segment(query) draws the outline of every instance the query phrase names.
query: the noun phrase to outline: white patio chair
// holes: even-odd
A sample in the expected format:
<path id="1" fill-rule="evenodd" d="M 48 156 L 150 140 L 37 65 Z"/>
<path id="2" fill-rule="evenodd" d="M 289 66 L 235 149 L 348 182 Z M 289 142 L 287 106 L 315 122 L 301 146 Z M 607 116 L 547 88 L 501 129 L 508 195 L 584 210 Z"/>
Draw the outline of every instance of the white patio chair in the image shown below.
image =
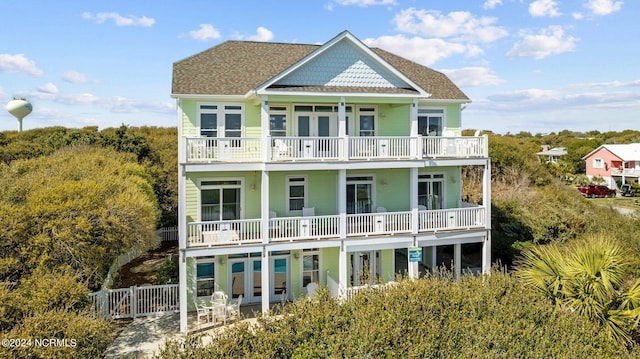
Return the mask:
<path id="1" fill-rule="evenodd" d="M 228 298 L 227 294 L 221 291 L 214 291 L 212 295 L 211 300 L 213 304 L 222 304 L 223 306 L 227 304 L 227 300 Z"/>
<path id="2" fill-rule="evenodd" d="M 226 325 L 227 317 L 228 317 L 227 312 L 227 307 L 225 303 L 225 305 L 215 304 L 212 309 L 212 316 L 213 324 L 217 326 L 218 319 L 222 319 L 223 320 L 223 324 Z"/>
<path id="3" fill-rule="evenodd" d="M 302 216 L 305 217 L 315 216 L 315 208 L 313 207 L 303 207 L 302 210 Z"/>
<path id="4" fill-rule="evenodd" d="M 377 207 L 376 212 L 379 213 L 384 213 L 388 212 L 386 208 L 384 207 Z"/>
<path id="5" fill-rule="evenodd" d="M 291 157 L 290 149 L 285 140 L 279 139 L 274 139 L 274 149 L 275 153 L 274 153 L 276 158 L 286 158 Z"/>
<path id="6" fill-rule="evenodd" d="M 207 318 L 207 322 L 208 324 L 209 320 L 210 309 L 205 307 L 203 303 L 199 305 L 197 300 L 194 300 L 194 305 L 196 309 L 197 315 L 197 323 L 199 327 L 200 325 L 200 318 L 203 316 Z"/>
<path id="7" fill-rule="evenodd" d="M 234 299 L 233 298 L 227 306 L 227 317 L 230 319 L 234 318 L 238 321 L 240 319 L 241 315 L 240 307 L 242 302 L 243 296 L 241 293 L 238 298 Z"/>
<path id="8" fill-rule="evenodd" d="M 314 282 L 312 282 L 306 285 L 308 286 L 306 287 L 307 291 L 307 296 L 310 298 L 316 295 L 317 293 L 318 284 Z"/>

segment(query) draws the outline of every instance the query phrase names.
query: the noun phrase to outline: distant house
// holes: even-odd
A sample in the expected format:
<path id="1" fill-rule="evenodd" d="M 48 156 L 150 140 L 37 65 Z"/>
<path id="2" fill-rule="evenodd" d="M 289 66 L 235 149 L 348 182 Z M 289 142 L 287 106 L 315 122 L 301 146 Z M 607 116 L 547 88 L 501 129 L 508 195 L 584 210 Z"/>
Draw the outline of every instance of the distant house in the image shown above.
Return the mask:
<path id="1" fill-rule="evenodd" d="M 582 158 L 586 161 L 586 175 L 590 178 L 599 176 L 605 179 L 611 187 L 616 188 L 618 182 L 622 184 L 630 182 L 638 182 L 638 178 L 640 174 L 640 143 L 632 144 L 603 144 Z"/>
<path id="2" fill-rule="evenodd" d="M 550 149 L 548 145 L 542 145 L 543 151 L 535 153 L 536 155 L 547 162 L 557 163 L 559 159 L 563 156 L 567 154 L 566 148 L 562 147 L 558 147 Z"/>

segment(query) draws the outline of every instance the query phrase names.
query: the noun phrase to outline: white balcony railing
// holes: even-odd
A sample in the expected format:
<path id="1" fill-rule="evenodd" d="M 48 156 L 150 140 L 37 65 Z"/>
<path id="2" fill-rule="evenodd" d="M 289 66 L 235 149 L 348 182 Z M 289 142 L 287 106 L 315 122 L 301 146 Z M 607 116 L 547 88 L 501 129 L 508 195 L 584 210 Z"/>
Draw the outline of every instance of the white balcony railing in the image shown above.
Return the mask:
<path id="1" fill-rule="evenodd" d="M 234 162 L 260 161 L 262 157 L 261 144 L 260 138 L 221 138 L 204 137 L 200 138 L 186 138 L 187 161 L 205 162 L 222 161 Z"/>
<path id="2" fill-rule="evenodd" d="M 413 144 L 417 143 L 416 138 L 406 137 L 349 137 L 349 159 L 385 159 L 389 158 L 398 159 L 407 159 L 415 157 L 416 151 L 411 151 Z"/>
<path id="3" fill-rule="evenodd" d="M 189 223 L 187 226 L 188 246 L 211 245 L 222 245 L 262 242 L 261 227 L 261 219 L 245 219 L 243 220 L 221 221 L 199 222 Z"/>
<path id="4" fill-rule="evenodd" d="M 343 139 L 338 137 L 271 137 L 271 160 L 276 161 L 301 160 L 337 160 L 343 157 L 342 151 L 343 145 Z"/>
<path id="5" fill-rule="evenodd" d="M 488 157 L 487 137 L 483 136 L 443 137 L 435 136 L 419 137 L 268 137 L 267 143 L 264 148 L 260 138 L 186 138 L 186 161 L 191 162 L 248 162 L 317 161 L 379 160 L 394 159 L 453 158 Z"/>
<path id="6" fill-rule="evenodd" d="M 414 221 L 418 221 L 418 233 L 448 230 L 465 230 L 477 228 L 482 228 L 486 227 L 485 207 L 475 207 L 435 210 L 426 210 L 418 211 L 418 215 L 414 219 L 413 212 L 407 211 L 376 213 L 346 214 L 346 221 L 347 225 L 346 232 L 347 237 L 364 237 L 394 234 L 411 233 Z M 246 219 L 244 220 L 197 222 L 188 224 L 188 246 L 232 245 L 236 244 L 255 243 L 263 241 L 260 219 Z M 341 220 L 340 215 L 326 215 L 321 216 L 269 218 L 269 241 L 287 241 L 334 238 L 340 238 L 341 230 L 340 226 Z"/>
<path id="7" fill-rule="evenodd" d="M 275 241 L 287 240 L 304 239 L 336 238 L 340 236 L 340 215 L 327 215 L 325 216 L 299 217 L 292 217 L 274 218 L 270 219 L 270 231 L 271 239 Z"/>

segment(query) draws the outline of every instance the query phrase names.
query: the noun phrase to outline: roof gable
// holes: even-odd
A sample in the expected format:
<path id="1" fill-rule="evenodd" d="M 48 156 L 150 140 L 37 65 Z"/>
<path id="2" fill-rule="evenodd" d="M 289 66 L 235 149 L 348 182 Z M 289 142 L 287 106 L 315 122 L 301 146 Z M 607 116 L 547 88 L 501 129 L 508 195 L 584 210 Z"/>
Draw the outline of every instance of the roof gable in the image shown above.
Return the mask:
<path id="1" fill-rule="evenodd" d="M 337 37 L 330 41 L 272 80 L 265 84 L 260 88 L 304 87 L 361 88 L 409 89 L 427 95 L 424 91 L 372 51 L 349 33 L 345 31 Z"/>
<path id="2" fill-rule="evenodd" d="M 606 144 L 600 146 L 583 157 L 583 159 L 586 159 L 602 150 L 606 150 L 623 161 L 636 161 L 640 160 L 640 143 L 635 143 L 631 144 Z"/>

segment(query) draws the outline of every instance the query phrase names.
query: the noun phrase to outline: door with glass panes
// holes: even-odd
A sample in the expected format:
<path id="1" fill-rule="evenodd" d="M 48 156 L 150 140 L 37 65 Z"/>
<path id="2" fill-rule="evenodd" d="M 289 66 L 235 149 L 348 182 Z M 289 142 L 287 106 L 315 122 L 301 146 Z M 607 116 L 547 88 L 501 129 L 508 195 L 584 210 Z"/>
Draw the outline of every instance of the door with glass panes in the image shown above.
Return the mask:
<path id="1" fill-rule="evenodd" d="M 435 210 L 444 208 L 444 174 L 420 174 L 418 180 L 418 204 L 421 209 Z"/>
<path id="2" fill-rule="evenodd" d="M 337 153 L 334 154 L 330 151 L 338 151 L 328 137 L 337 137 L 337 114 L 330 111 L 334 110 L 328 105 L 326 111 L 322 111 L 322 106 L 315 106 L 315 112 L 296 112 L 297 128 L 297 137 L 306 137 L 317 138 L 308 140 L 302 139 L 300 151 L 304 157 L 321 157 L 336 156 Z M 308 110 L 311 110 L 311 106 L 309 106 Z"/>

